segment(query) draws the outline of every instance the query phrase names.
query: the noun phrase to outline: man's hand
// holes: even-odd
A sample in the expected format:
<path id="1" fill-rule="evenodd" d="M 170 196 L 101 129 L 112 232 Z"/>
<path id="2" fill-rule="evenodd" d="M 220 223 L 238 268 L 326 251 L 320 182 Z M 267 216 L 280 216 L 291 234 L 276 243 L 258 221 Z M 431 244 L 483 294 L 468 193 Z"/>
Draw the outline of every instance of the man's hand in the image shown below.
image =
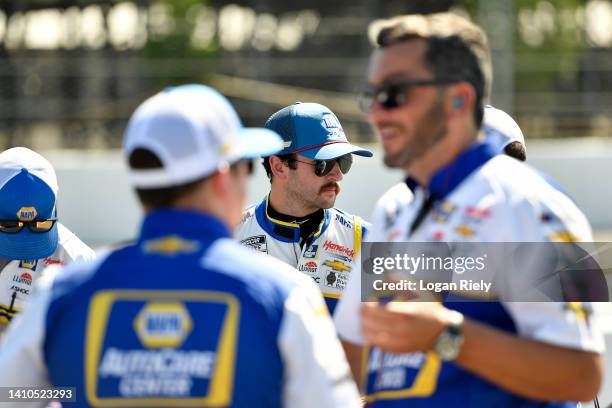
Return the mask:
<path id="1" fill-rule="evenodd" d="M 451 321 L 450 311 L 439 303 L 431 302 L 392 302 L 385 304 L 370 302 L 361 305 L 363 336 L 369 344 L 380 348 L 385 351 L 397 353 L 427 351 L 432 349 L 435 341 L 443 330 Z"/>

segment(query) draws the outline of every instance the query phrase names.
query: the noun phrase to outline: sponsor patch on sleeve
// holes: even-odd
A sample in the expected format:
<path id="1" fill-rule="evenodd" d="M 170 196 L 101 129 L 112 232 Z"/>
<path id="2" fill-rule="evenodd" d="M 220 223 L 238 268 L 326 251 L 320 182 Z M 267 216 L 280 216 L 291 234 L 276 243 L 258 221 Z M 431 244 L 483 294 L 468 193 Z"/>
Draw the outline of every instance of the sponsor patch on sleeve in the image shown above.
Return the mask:
<path id="1" fill-rule="evenodd" d="M 249 247 L 260 252 L 268 253 L 266 237 L 265 235 L 259 235 L 255 236 L 249 237 L 240 241 L 242 245 Z"/>

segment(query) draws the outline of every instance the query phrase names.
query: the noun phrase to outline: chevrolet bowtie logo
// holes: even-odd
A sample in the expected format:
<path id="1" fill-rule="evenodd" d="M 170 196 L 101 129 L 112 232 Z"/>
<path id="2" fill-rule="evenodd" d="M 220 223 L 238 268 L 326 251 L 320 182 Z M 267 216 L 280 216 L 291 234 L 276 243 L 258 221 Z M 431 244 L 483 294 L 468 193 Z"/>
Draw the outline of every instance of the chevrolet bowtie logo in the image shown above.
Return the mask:
<path id="1" fill-rule="evenodd" d="M 350 271 L 352 268 L 339 261 L 330 262 L 332 261 L 326 261 L 325 260 L 324 265 L 331 267 L 333 270 L 338 271 Z"/>
<path id="2" fill-rule="evenodd" d="M 148 241 L 144 243 L 144 248 L 145 252 L 156 253 L 163 255 L 170 256 L 180 253 L 189 253 L 197 251 L 199 247 L 198 241 L 187 240 L 177 236 L 168 236 L 157 239 Z"/>

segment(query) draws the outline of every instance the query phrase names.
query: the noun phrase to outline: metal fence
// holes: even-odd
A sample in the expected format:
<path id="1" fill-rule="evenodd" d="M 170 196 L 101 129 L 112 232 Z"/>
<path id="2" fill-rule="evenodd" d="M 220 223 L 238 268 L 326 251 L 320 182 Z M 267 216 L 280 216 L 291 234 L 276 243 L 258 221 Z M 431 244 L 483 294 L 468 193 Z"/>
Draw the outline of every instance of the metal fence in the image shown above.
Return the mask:
<path id="1" fill-rule="evenodd" d="M 459 13 L 470 14 L 488 30 L 492 46 L 496 80 L 493 90 L 493 103 L 513 113 L 528 138 L 595 136 L 612 136 L 612 29 L 589 32 L 589 20 L 612 27 L 612 3 L 599 0 L 580 2 L 573 8 L 552 8 L 544 1 L 459 1 L 400 2 L 366 1 L 311 2 L 251 1 L 241 6 L 220 1 L 204 3 L 196 1 L 138 1 L 134 2 L 88 1 L 17 1 L 4 3 L 0 16 L 0 147 L 26 145 L 36 148 L 77 148 L 102 149 L 119 147 L 126 120 L 138 102 L 166 86 L 187 82 L 209 82 L 232 99 L 246 124 L 261 125 L 272 112 L 297 100 L 323 102 L 337 113 L 350 136 L 359 141 L 375 140 L 357 107 L 356 96 L 363 83 L 370 47 L 367 37 L 367 25 L 375 19 L 397 13 L 446 10 L 452 7 Z"/>

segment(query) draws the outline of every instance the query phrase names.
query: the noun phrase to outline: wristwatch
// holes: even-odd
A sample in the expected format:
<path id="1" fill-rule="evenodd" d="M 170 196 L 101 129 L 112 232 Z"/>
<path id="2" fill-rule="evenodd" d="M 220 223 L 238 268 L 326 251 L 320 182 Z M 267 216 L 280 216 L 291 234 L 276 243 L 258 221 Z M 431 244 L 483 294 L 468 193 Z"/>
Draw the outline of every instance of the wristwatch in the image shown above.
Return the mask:
<path id="1" fill-rule="evenodd" d="M 438 355 L 442 361 L 453 361 L 458 357 L 463 341 L 463 331 L 464 315 L 458 312 L 453 310 L 449 312 L 451 318 L 450 322 L 435 341 L 433 349 Z"/>

